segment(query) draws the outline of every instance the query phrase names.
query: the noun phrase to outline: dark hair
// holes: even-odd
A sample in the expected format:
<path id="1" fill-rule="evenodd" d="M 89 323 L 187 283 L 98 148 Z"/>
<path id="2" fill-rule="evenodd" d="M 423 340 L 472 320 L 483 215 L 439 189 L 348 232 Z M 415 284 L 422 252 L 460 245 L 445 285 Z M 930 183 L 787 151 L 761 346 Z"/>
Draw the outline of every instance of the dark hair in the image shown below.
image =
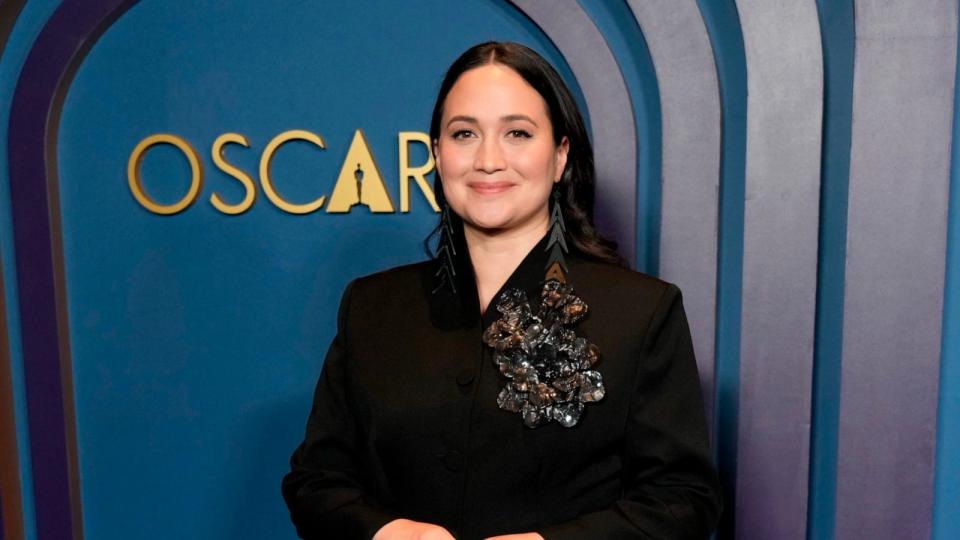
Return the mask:
<path id="1" fill-rule="evenodd" d="M 552 127 L 553 140 L 557 146 L 565 135 L 569 142 L 567 162 L 557 187 L 560 192 L 559 202 L 572 248 L 587 258 L 624 266 L 625 262 L 617 250 L 617 243 L 601 236 L 594 227 L 593 213 L 595 181 L 593 152 L 581 115 L 569 90 L 556 70 L 535 51 L 519 43 L 490 41 L 473 46 L 458 57 L 449 68 L 441 84 L 432 114 L 430 126 L 430 141 L 438 141 L 440 134 L 440 125 L 445 101 L 452 87 L 464 72 L 489 64 L 500 64 L 510 68 L 518 74 L 542 96 L 546 103 Z M 445 203 L 440 174 L 435 171 L 434 190 L 437 201 L 441 206 Z M 428 255 L 432 255 L 429 245 L 430 239 L 439 232 L 439 223 L 423 242 Z M 462 230 L 462 221 L 454 212 L 449 213 L 454 230 Z"/>

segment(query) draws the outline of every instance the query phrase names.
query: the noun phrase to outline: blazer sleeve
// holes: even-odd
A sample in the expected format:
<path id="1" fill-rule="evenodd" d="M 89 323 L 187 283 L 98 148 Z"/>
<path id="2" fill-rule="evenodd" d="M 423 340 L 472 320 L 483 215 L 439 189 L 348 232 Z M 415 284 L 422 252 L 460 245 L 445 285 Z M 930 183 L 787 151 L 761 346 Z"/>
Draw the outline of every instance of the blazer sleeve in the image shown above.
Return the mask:
<path id="1" fill-rule="evenodd" d="M 644 353 L 638 368 L 625 433 L 624 456 L 624 486 L 621 499 L 608 507 L 538 531 L 546 540 L 570 540 L 587 538 L 686 539 L 707 539 L 716 525 L 721 509 L 720 485 L 711 457 L 699 379 L 689 330 L 679 289 L 670 283 L 663 294 L 652 318 L 642 346 Z"/>
<path id="2" fill-rule="evenodd" d="M 282 480 L 282 493 L 299 536 L 304 539 L 370 539 L 384 525 L 396 518 L 380 508 L 373 498 L 365 491 L 361 465 L 357 460 L 357 446 L 361 434 L 354 416 L 347 390 L 347 362 L 349 355 L 347 333 L 347 322 L 353 281 L 344 292 L 338 312 L 337 332 L 328 350 L 314 394 L 312 408 L 307 422 L 305 438 L 290 458 L 290 471 Z"/>

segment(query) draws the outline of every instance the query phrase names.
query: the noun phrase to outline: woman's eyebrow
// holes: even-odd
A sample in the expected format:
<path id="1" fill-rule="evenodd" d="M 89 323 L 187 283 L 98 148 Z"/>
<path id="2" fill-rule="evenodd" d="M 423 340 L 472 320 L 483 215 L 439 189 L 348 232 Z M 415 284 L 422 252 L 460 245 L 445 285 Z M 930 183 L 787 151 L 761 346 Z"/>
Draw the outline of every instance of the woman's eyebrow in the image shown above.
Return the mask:
<path id="1" fill-rule="evenodd" d="M 504 123 L 521 120 L 526 121 L 532 124 L 536 127 L 539 127 L 537 123 L 529 116 L 522 114 L 512 114 L 503 116 L 499 119 Z M 479 124 L 478 120 L 474 117 L 465 115 L 457 115 L 450 118 L 447 123 L 447 126 L 457 121 L 461 121 L 473 124 Z"/>
<path id="2" fill-rule="evenodd" d="M 451 124 L 457 121 L 461 121 L 473 124 L 479 124 L 478 120 L 474 117 L 463 115 L 457 115 L 450 118 L 447 123 L 447 128 Z"/>
<path id="3" fill-rule="evenodd" d="M 537 123 L 530 117 L 526 115 L 520 114 L 512 114 L 501 117 L 501 122 L 509 122 L 521 120 L 526 121 L 532 124 L 536 127 L 539 127 Z"/>

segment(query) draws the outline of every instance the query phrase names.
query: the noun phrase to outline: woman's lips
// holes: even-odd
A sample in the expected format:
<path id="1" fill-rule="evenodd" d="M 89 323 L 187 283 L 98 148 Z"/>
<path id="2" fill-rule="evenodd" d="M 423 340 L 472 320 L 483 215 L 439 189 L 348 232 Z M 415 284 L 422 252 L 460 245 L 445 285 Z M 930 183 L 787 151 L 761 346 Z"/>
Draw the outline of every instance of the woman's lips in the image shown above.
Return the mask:
<path id="1" fill-rule="evenodd" d="M 503 192 L 514 186 L 514 184 L 509 182 L 476 182 L 468 184 L 469 187 L 479 194 L 495 194 Z"/>

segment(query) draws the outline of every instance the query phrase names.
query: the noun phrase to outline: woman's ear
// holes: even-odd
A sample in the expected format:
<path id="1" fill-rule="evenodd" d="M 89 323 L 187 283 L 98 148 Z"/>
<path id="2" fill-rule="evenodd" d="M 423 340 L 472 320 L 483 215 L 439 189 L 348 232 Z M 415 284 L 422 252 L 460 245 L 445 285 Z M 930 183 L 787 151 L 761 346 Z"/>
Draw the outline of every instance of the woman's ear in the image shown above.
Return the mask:
<path id="1" fill-rule="evenodd" d="M 557 169 L 554 180 L 555 183 L 559 182 L 562 177 L 567 161 L 569 150 L 569 140 L 565 135 L 556 149 L 556 159 Z"/>
<path id="2" fill-rule="evenodd" d="M 439 155 L 439 144 L 437 139 L 434 139 L 432 143 L 432 151 L 435 164 L 435 168 L 438 174 L 442 177 L 441 165 Z"/>

